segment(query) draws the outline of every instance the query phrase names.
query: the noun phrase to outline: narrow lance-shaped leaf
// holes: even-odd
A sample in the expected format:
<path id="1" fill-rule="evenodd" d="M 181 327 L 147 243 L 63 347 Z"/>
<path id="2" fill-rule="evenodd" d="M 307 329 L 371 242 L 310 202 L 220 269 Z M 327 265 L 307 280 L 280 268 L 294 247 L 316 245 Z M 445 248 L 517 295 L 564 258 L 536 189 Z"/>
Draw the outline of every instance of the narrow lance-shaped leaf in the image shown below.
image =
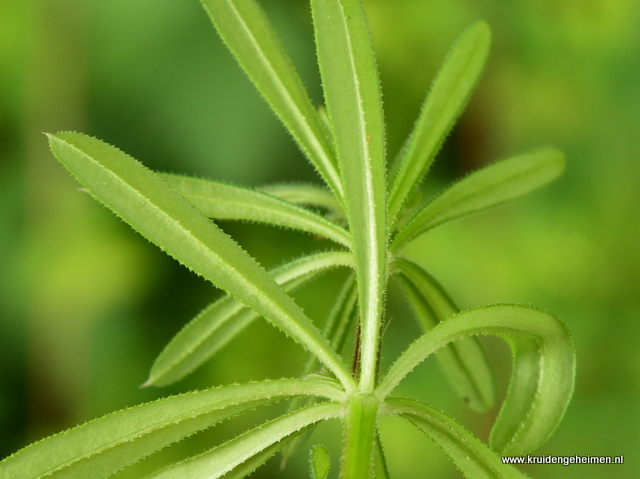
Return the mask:
<path id="1" fill-rule="evenodd" d="M 575 377 L 575 348 L 566 326 L 552 315 L 534 308 L 516 305 L 493 305 L 461 312 L 440 324 L 413 343 L 392 366 L 377 390 L 378 397 L 386 397 L 401 380 L 417 365 L 434 352 L 449 343 L 470 335 L 490 334 L 502 337 L 510 344 L 513 354 L 513 372 L 510 387 L 498 418 L 491 433 L 491 448 L 505 455 L 520 455 L 529 453 L 544 443 L 554 431 L 562 418 L 572 395 Z"/>
<path id="2" fill-rule="evenodd" d="M 469 337 L 456 341 L 437 351 L 436 356 L 448 379 L 457 393 L 471 409 L 481 412 L 487 412 L 495 404 L 495 379 L 483 348 L 477 338 Z M 404 285 L 406 293 L 420 324 L 425 332 L 429 331 L 439 323 L 459 312 L 457 307 L 439 283 L 418 265 L 412 262 L 399 258 L 394 264 L 400 273 L 399 278 Z"/>
<path id="3" fill-rule="evenodd" d="M 303 429 L 300 431 L 292 434 L 279 442 L 273 444 L 247 460 L 243 463 L 224 475 L 224 479 L 243 479 L 247 477 L 266 462 L 291 441 L 308 429 Z"/>
<path id="4" fill-rule="evenodd" d="M 335 158 L 329 138 L 316 110 L 312 104 L 296 71 L 276 34 L 258 3 L 252 0 L 201 0 L 218 32 L 243 69 L 278 116 L 291 133 L 296 141 L 337 197 L 342 199 L 342 187 Z"/>
<path id="5" fill-rule="evenodd" d="M 325 209 L 329 212 L 331 217 L 335 218 L 340 224 L 344 224 L 346 219 L 343 207 L 333 194 L 325 188 L 308 184 L 273 184 L 260 187 L 257 189 L 265 193 L 279 198 L 294 204 Z"/>
<path id="6" fill-rule="evenodd" d="M 254 320 L 259 315 L 231 296 L 226 296 L 210 305 L 191 321 L 175 336 L 158 357 L 151 368 L 149 378 L 144 385 L 165 386 L 181 379 L 201 365 Z M 290 291 L 313 279 L 328 269 L 342 266 L 353 267 L 352 254 L 344 252 L 327 252 L 307 256 L 293 261 L 275 269 L 270 273 L 276 282 L 282 286 L 285 291 Z"/>
<path id="7" fill-rule="evenodd" d="M 385 412 L 402 416 L 422 431 L 442 449 L 467 479 L 522 479 L 529 477 L 510 465 L 503 464 L 501 459 L 482 442 L 445 414 L 415 400 L 394 398 L 386 401 Z"/>
<path id="8" fill-rule="evenodd" d="M 123 152 L 96 139 L 78 133 L 66 132 L 50 136 L 50 144 L 54 154 L 88 191 L 144 236 L 183 264 L 240 300 L 317 356 L 349 390 L 353 387 L 354 381 L 342 360 L 323 337 L 320 332 L 293 301 L 261 267 L 228 236 L 152 172 Z"/>
<path id="9" fill-rule="evenodd" d="M 307 209 L 261 192 L 209 180 L 169 174 L 158 175 L 173 187 L 206 216 L 215 219 L 246 220 L 291 228 L 304 231 L 324 237 L 350 248 L 351 242 L 349 233 L 343 228 L 315 213 Z"/>
<path id="10" fill-rule="evenodd" d="M 440 147 L 466 104 L 484 68 L 490 45 L 491 35 L 488 25 L 484 22 L 478 22 L 465 31 L 457 41 L 438 74 L 422 108 L 420 116 L 410 137 L 392 171 L 392 186 L 389 198 L 389 223 L 392 227 L 407 198 L 423 179 Z"/>
<path id="11" fill-rule="evenodd" d="M 344 395 L 325 381 L 301 380 L 278 380 L 217 388 L 175 396 L 116 412 L 48 438 L 24 448 L 0 463 L 0 479 L 32 479 L 48 476 L 56 479 L 85 477 L 98 478 L 107 477 L 121 469 L 174 442 L 246 410 L 284 398 L 300 395 L 318 395 L 339 401 Z"/>
<path id="12" fill-rule="evenodd" d="M 271 446 L 306 427 L 320 421 L 341 416 L 344 408 L 342 404 L 331 403 L 317 405 L 282 416 L 231 440 L 209 451 L 164 470 L 152 476 L 152 479 L 171 479 L 181 477 L 192 479 L 212 479 L 220 477 Z"/>
<path id="13" fill-rule="evenodd" d="M 556 179 L 563 173 L 565 166 L 565 158 L 561 151 L 550 148 L 545 148 L 529 153 L 518 155 L 491 165 L 475 172 L 456 183 L 417 212 L 399 232 L 393 241 L 392 250 L 397 251 L 419 235 L 428 230 L 448 221 L 484 210 L 519 197 L 545 185 Z"/>
<path id="14" fill-rule="evenodd" d="M 269 184 L 256 189 L 270 195 L 295 204 L 322 208 L 336 212 L 341 212 L 341 205 L 330 191 L 323 187 L 310 184 Z"/>
<path id="15" fill-rule="evenodd" d="M 371 392 L 375 386 L 377 357 L 385 277 L 386 254 L 384 132 L 378 75 L 364 11 L 359 0 L 311 0 L 312 12 L 316 35 L 317 52 L 328 114 L 331 123 L 339 161 L 358 277 L 360 314 L 362 328 L 361 389 Z"/>
<path id="16" fill-rule="evenodd" d="M 313 479 L 327 479 L 331 464 L 329 452 L 323 445 L 317 445 L 312 448 L 309 461 L 310 461 L 311 477 Z"/>
<path id="17" fill-rule="evenodd" d="M 374 477 L 377 479 L 390 479 L 387 465 L 386 458 L 379 434 L 377 431 L 374 446 L 374 462 L 373 466 L 374 470 Z"/>

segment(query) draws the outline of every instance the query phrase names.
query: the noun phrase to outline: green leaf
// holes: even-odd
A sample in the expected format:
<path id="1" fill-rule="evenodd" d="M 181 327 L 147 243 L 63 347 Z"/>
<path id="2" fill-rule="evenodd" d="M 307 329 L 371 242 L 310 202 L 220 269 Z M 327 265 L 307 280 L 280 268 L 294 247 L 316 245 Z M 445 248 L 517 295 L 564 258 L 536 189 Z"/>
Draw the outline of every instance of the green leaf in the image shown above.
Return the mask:
<path id="1" fill-rule="evenodd" d="M 160 176 L 206 216 L 215 219 L 247 220 L 301 230 L 324 237 L 350 248 L 351 242 L 349 233 L 338 225 L 309 210 L 261 192 L 213 181 L 168 174 L 160 174 Z"/>
<path id="2" fill-rule="evenodd" d="M 204 6 L 218 32 L 243 69 L 280 119 L 289 130 L 296 141 L 337 197 L 342 199 L 342 188 L 336 162 L 329 138 L 316 110 L 312 104 L 298 75 L 275 32 L 258 4 L 252 0 L 201 0 Z"/>
<path id="3" fill-rule="evenodd" d="M 456 183 L 417 212 L 406 225 L 402 228 L 393 241 L 392 250 L 396 251 L 424 232 L 441 224 L 463 216 L 478 212 L 519 197 L 545 185 L 559 177 L 565 169 L 565 159 L 563 153 L 558 150 L 550 148 L 543 148 L 530 153 L 518 155 L 491 165 L 475 172 Z"/>
<path id="4" fill-rule="evenodd" d="M 46 476 L 58 479 L 86 477 L 97 478 L 107 477 L 121 469 L 170 444 L 223 420 L 255 407 L 282 399 L 299 395 L 317 395 L 338 401 L 344 398 L 344 394 L 324 381 L 302 380 L 279 380 L 217 388 L 175 396 L 116 412 L 48 438 L 24 448 L 0 463 L 0 479 L 16 478 L 29 479 Z"/>
<path id="5" fill-rule="evenodd" d="M 293 439 L 299 436 L 306 428 L 297 433 L 293 433 L 288 437 L 279 442 L 273 444 L 263 450 L 229 472 L 224 475 L 224 479 L 242 479 L 248 476 L 266 462 Z"/>
<path id="6" fill-rule="evenodd" d="M 440 447 L 454 463 L 466 478 L 473 479 L 521 479 L 529 477 L 512 466 L 503 464 L 501 459 L 484 444 L 452 419 L 441 412 L 417 401 L 408 399 L 387 399 L 385 406 L 385 412 L 400 415 L 411 422 L 422 431 Z"/>
<path id="7" fill-rule="evenodd" d="M 360 316 L 362 324 L 362 345 L 361 389 L 371 392 L 375 384 L 377 356 L 385 279 L 386 254 L 384 129 L 378 75 L 364 11 L 359 0 L 311 0 L 316 36 L 317 52 L 328 114 L 332 127 L 340 168 L 358 278 Z"/>
<path id="8" fill-rule="evenodd" d="M 513 373 L 508 393 L 491 434 L 491 448 L 505 455 L 523 455 L 535 450 L 547 440 L 556 428 L 565 413 L 573 391 L 575 378 L 575 349 L 567 327 L 551 314 L 534 308 L 516 305 L 493 305 L 461 312 L 440 324 L 413 343 L 394 363 L 376 391 L 379 397 L 386 397 L 399 382 L 418 364 L 435 351 L 449 343 L 470 335 L 491 334 L 505 339 L 511 347 L 513 355 Z"/>
<path id="9" fill-rule="evenodd" d="M 309 459 L 312 479 L 327 479 L 331 465 L 330 456 L 328 451 L 323 445 L 315 445 L 311 451 L 310 457 Z"/>
<path id="10" fill-rule="evenodd" d="M 374 473 L 373 477 L 377 479 L 390 479 L 390 477 L 387 466 L 385 454 L 382 445 L 380 438 L 379 432 L 377 432 L 374 445 L 374 461 L 373 465 L 374 469 Z"/>
<path id="11" fill-rule="evenodd" d="M 264 193 L 298 205 L 316 207 L 328 210 L 335 214 L 343 214 L 342 207 L 333 194 L 325 188 L 314 185 L 306 184 L 273 184 L 257 188 Z"/>
<path id="12" fill-rule="evenodd" d="M 344 406 L 340 404 L 331 403 L 312 406 L 278 418 L 233 439 L 209 451 L 164 470 L 152 476 L 153 479 L 187 478 L 192 479 L 206 478 L 211 479 L 220 477 L 271 446 L 310 425 L 320 421 L 342 416 Z"/>
<path id="13" fill-rule="evenodd" d="M 181 263 L 244 303 L 317 356 L 339 379 L 349 390 L 355 382 L 341 359 L 313 324 L 293 301 L 260 266 L 229 237 L 151 171 L 125 153 L 96 139 L 77 133 L 66 132 L 48 136 L 53 153 L 90 193 L 148 239 Z"/>
<path id="14" fill-rule="evenodd" d="M 201 365 L 232 339 L 259 315 L 232 297 L 226 296 L 210 305 L 191 321 L 175 336 L 158 357 L 151 368 L 150 375 L 144 386 L 165 386 L 181 379 Z M 270 273 L 274 280 L 286 291 L 290 291 L 304 283 L 311 280 L 328 269 L 341 266 L 353 267 L 351 253 L 337 252 L 327 252 L 307 256 L 288 263 L 274 270 Z"/>
<path id="15" fill-rule="evenodd" d="M 402 151 L 392 175 L 393 180 L 389 198 L 389 223 L 392 227 L 407 198 L 423 179 L 445 138 L 465 106 L 484 68 L 490 45 L 491 33 L 486 22 L 478 22 L 470 27 L 460 36 L 440 70 L 426 99 L 419 118 L 409 139 Z"/>
<path id="16" fill-rule="evenodd" d="M 347 226 L 347 220 L 343 206 L 330 191 L 325 188 L 306 184 L 276 184 L 259 187 L 258 190 L 270 195 L 298 205 L 327 210 L 326 218 L 341 226 Z"/>
<path id="17" fill-rule="evenodd" d="M 438 351 L 436 356 L 448 379 L 457 393 L 470 408 L 479 412 L 485 412 L 491 409 L 495 402 L 495 379 L 483 348 L 477 338 L 469 337 L 457 341 Z M 404 285 L 406 292 L 424 332 L 429 331 L 439 323 L 459 312 L 459 310 L 439 283 L 418 265 L 412 262 L 398 258 L 394 264 L 399 271 L 399 278 Z"/>

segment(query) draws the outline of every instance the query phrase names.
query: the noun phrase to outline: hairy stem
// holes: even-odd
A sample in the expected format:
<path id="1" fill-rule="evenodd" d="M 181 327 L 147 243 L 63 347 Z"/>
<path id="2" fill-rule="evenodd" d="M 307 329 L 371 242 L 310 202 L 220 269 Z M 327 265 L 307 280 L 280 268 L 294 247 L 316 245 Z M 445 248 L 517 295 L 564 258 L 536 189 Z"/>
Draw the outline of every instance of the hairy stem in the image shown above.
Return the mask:
<path id="1" fill-rule="evenodd" d="M 376 422 L 379 400 L 372 394 L 352 394 L 349 400 L 348 410 L 345 420 L 345 426 L 344 450 L 342 462 L 341 479 L 367 479 L 371 478 L 373 445 L 376 431 Z"/>

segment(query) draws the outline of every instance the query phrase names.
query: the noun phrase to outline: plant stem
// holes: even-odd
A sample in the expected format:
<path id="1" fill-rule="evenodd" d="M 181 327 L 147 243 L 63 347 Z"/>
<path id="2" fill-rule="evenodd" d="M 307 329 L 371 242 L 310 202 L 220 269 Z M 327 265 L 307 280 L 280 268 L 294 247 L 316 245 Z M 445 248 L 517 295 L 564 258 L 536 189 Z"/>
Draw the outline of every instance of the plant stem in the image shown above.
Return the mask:
<path id="1" fill-rule="evenodd" d="M 373 394 L 365 394 L 358 393 L 350 395 L 348 409 L 345 419 L 345 428 L 344 449 L 340 479 L 369 479 L 371 474 L 373 446 L 376 429 L 376 420 L 379 401 Z"/>

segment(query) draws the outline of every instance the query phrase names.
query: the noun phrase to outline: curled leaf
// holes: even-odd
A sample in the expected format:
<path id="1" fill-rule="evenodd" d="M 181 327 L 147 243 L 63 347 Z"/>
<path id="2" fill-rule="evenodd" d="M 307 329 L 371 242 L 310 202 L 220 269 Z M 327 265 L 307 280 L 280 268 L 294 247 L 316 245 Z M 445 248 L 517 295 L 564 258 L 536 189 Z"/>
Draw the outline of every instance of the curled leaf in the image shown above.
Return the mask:
<path id="1" fill-rule="evenodd" d="M 386 397 L 401 380 L 418 364 L 437 350 L 454 341 L 471 335 L 490 334 L 503 338 L 510 344 L 513 354 L 513 373 L 509 391 L 491 434 L 491 448 L 505 455 L 520 455 L 529 453 L 544 443 L 554 431 L 565 413 L 573 391 L 575 378 L 575 349 L 570 335 L 565 325 L 549 313 L 530 307 L 515 305 L 493 305 L 461 312 L 441 323 L 414 342 L 395 362 L 377 389 L 379 397 Z"/>

